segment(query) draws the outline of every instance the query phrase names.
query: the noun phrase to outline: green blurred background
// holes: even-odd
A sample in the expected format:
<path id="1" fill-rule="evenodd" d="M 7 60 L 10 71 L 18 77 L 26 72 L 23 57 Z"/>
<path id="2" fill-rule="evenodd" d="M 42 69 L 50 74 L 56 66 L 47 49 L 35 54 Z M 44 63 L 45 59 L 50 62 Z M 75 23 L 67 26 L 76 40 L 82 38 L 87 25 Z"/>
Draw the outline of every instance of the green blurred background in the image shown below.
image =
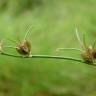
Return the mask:
<path id="1" fill-rule="evenodd" d="M 15 46 L 15 45 L 17 41 L 18 43 L 17 37 L 19 36 L 21 40 L 22 40 L 25 34 L 28 29 L 28 26 L 32 26 L 31 32 L 28 38 L 32 44 L 32 54 L 45 54 L 50 55 L 65 56 L 69 56 L 71 57 L 80 59 L 79 52 L 75 51 L 66 51 L 68 50 L 56 52 L 56 49 L 59 48 L 64 47 L 71 48 L 76 47 L 74 48 L 79 48 L 79 45 L 76 38 L 75 33 L 75 29 L 77 25 L 81 38 L 83 33 L 86 33 L 87 44 L 91 44 L 94 39 L 95 39 L 96 35 L 96 0 L 0 0 L 0 39 L 4 41 L 4 45 L 8 45 Z M 21 59 L 10 57 L 0 55 L 0 96 L 96 96 L 96 68 L 85 64 L 72 61 L 63 60 L 49 59 Z M 14 49 L 5 48 L 4 51 L 14 54 L 18 55 Z M 16 42 L 11 42 L 7 39 L 10 39 L 16 41 Z"/>

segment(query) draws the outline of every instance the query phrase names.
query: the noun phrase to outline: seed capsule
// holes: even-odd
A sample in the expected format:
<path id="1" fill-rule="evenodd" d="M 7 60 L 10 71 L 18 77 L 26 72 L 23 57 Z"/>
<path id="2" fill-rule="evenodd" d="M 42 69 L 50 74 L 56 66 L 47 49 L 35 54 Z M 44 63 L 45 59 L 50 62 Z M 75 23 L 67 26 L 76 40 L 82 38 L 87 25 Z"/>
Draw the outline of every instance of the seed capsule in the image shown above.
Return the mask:
<path id="1" fill-rule="evenodd" d="M 89 50 L 85 50 L 87 51 L 81 53 L 81 56 L 84 61 L 89 64 L 93 64 L 94 63 L 94 59 L 92 54 Z"/>
<path id="2" fill-rule="evenodd" d="M 31 45 L 29 41 L 26 40 L 22 43 L 17 45 L 16 48 L 17 52 L 22 55 L 30 55 L 31 51 Z"/>
<path id="3" fill-rule="evenodd" d="M 18 53 L 25 56 L 25 55 L 28 56 L 31 54 L 31 46 L 30 42 L 26 39 L 28 35 L 31 31 L 29 30 L 33 27 L 31 26 L 30 26 L 25 35 L 23 41 L 18 44 L 17 43 L 16 49 Z M 20 41 L 20 40 L 19 39 L 19 41 Z"/>
<path id="4" fill-rule="evenodd" d="M 93 48 L 92 50 L 92 54 L 95 60 L 96 58 L 96 48 Z"/>

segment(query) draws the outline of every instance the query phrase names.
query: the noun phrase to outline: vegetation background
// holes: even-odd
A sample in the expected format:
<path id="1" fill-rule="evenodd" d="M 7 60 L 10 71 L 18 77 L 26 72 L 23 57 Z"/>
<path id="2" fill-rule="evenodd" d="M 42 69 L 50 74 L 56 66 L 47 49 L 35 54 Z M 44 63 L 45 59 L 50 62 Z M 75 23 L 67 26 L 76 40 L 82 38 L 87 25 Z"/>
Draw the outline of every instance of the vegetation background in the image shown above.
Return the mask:
<path id="1" fill-rule="evenodd" d="M 78 27 L 81 38 L 83 33 L 86 33 L 87 44 L 91 44 L 96 37 L 96 0 L 0 0 L 0 39 L 4 41 L 4 45 L 8 45 L 15 46 L 16 42 L 17 42 L 18 42 L 17 37 L 19 36 L 21 40 L 24 36 L 30 25 L 32 26 L 31 34 L 28 37 L 32 44 L 32 54 L 44 54 L 51 55 L 66 56 L 70 56 L 74 58 L 79 58 L 80 60 L 79 52 L 75 51 L 62 51 L 56 52 L 56 49 L 59 48 L 64 47 L 71 48 L 76 47 L 74 48 L 79 48 L 79 45 L 76 39 L 75 33 L 75 29 L 76 25 Z M 0 96 L 96 96 L 96 69 L 95 67 L 80 63 L 72 61 L 48 59 L 21 59 L 4 56 L 0 55 Z M 5 52 L 9 52 L 17 55 L 16 51 L 13 49 L 5 48 L 4 50 Z M 8 39 L 14 40 L 15 42 L 10 42 Z"/>

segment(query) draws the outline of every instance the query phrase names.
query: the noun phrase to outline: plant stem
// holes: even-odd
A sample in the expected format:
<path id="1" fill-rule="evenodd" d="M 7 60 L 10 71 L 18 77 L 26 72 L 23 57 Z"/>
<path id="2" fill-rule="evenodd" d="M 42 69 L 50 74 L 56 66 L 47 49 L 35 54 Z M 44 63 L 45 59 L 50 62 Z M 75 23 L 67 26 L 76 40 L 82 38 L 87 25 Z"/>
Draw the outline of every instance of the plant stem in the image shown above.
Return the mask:
<path id="1" fill-rule="evenodd" d="M 85 49 L 83 44 L 80 38 L 77 27 L 76 30 L 76 36 L 81 48 L 81 49 Z"/>
<path id="2" fill-rule="evenodd" d="M 96 43 L 96 39 L 95 39 L 92 46 L 94 48 Z"/>
<path id="3" fill-rule="evenodd" d="M 88 64 L 85 62 L 81 60 L 70 57 L 57 56 L 45 55 L 34 55 L 23 57 L 25 56 L 20 56 L 7 53 L 3 52 L 1 52 L 1 55 L 9 56 L 9 57 L 22 58 L 40 58 L 45 59 L 43 58 L 54 59 L 62 59 L 74 61 L 81 63 L 83 63 Z M 95 64 L 89 64 L 87 65 L 91 65 L 96 66 Z"/>
<path id="4" fill-rule="evenodd" d="M 83 44 L 86 49 L 87 49 L 86 40 L 85 36 L 86 36 L 84 32 L 83 37 Z"/>
<path id="5" fill-rule="evenodd" d="M 82 52 L 82 50 L 77 48 L 58 48 L 57 51 L 62 50 L 74 50 Z"/>
<path id="6" fill-rule="evenodd" d="M 24 37 L 23 41 L 25 41 L 25 40 L 30 32 L 32 32 L 29 30 L 33 27 L 31 26 L 30 26 L 27 31 Z"/>
<path id="7" fill-rule="evenodd" d="M 10 46 L 2 46 L 5 48 L 11 48 L 16 49 L 18 47 Z"/>

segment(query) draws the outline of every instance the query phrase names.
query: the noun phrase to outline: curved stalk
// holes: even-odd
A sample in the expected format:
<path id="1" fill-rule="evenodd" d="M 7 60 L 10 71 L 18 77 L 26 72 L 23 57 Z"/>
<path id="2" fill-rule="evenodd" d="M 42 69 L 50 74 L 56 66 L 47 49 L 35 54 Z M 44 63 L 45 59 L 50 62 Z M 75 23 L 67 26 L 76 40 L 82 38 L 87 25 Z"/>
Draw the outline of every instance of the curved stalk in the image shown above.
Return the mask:
<path id="1" fill-rule="evenodd" d="M 76 36 L 78 41 L 80 45 L 81 50 L 82 49 L 85 49 L 83 44 L 80 38 L 77 27 L 76 29 L 75 33 L 76 31 Z"/>
<path id="2" fill-rule="evenodd" d="M 84 32 L 83 37 L 83 44 L 85 48 L 86 49 L 87 49 L 86 40 L 85 36 L 86 36 Z"/>
<path id="3" fill-rule="evenodd" d="M 29 30 L 33 27 L 31 26 L 30 26 L 27 31 L 24 37 L 23 41 L 25 41 L 25 40 L 31 31 Z"/>
<path id="4" fill-rule="evenodd" d="M 7 53 L 3 52 L 1 52 L 1 55 L 9 56 L 9 57 L 22 58 L 33 58 L 31 59 L 36 58 L 34 59 L 38 58 L 45 59 L 43 58 L 50 59 L 61 59 L 73 61 L 81 63 L 83 63 L 88 64 L 85 62 L 81 60 L 70 57 L 57 56 L 45 55 L 34 55 L 23 57 L 25 56 L 20 56 Z M 91 65 L 96 66 L 95 64 L 89 64 L 87 65 Z"/>

